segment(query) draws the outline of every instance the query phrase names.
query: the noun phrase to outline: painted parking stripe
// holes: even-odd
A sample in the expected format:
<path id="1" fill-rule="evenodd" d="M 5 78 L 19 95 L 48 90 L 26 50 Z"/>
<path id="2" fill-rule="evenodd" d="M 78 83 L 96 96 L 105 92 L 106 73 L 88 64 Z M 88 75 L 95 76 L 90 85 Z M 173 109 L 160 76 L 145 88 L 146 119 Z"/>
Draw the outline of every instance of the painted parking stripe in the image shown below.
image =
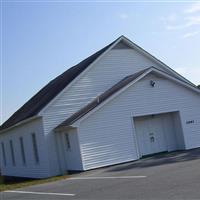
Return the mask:
<path id="1" fill-rule="evenodd" d="M 75 177 L 67 179 L 69 180 L 90 180 L 105 179 L 134 179 L 141 178 L 145 178 L 148 176 L 119 176 L 111 177 L 113 176 L 109 177 L 91 177 L 87 176 L 89 177 Z"/>
<path id="2" fill-rule="evenodd" d="M 7 190 L 9 191 L 4 191 L 4 193 L 14 193 L 29 194 L 44 195 L 48 195 L 63 196 L 75 196 L 75 194 L 65 193 L 52 193 L 38 192 L 23 191 L 17 190 Z"/>

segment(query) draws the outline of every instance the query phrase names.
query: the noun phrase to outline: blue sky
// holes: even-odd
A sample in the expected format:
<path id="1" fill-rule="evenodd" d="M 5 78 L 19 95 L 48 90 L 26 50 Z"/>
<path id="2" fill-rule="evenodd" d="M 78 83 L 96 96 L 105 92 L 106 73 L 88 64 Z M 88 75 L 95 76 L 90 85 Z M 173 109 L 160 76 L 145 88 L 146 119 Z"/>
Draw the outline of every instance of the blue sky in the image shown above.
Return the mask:
<path id="1" fill-rule="evenodd" d="M 1 66 L 2 72 L 1 77 L 1 101 L 2 105 L 1 109 L 1 123 L 5 120 L 41 88 L 51 80 L 64 71 L 114 40 L 121 35 L 124 35 L 140 46 L 189 79 L 196 84 L 200 84 L 200 3 L 196 2 L 178 3 L 144 3 L 135 2 L 129 3 L 113 3 L 99 2 L 95 3 L 83 2 L 73 2 L 62 1 L 58 2 L 10 1 L 6 0 L 1 5 L 1 31 L 2 35 L 1 46 Z"/>

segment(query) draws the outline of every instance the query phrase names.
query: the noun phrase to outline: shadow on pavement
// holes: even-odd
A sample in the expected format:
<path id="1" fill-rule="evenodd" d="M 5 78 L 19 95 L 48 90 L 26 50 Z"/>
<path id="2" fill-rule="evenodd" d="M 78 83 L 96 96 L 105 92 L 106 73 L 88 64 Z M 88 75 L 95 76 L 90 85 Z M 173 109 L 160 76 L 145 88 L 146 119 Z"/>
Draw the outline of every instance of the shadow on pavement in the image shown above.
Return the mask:
<path id="1" fill-rule="evenodd" d="M 153 156 L 144 158 L 140 160 L 133 162 L 129 163 L 131 164 L 126 163 L 126 164 L 114 167 L 113 167 L 107 171 L 110 172 L 120 171 L 137 168 L 144 168 L 157 166 L 162 165 L 175 163 L 180 162 L 184 162 L 193 160 L 198 159 L 200 159 L 200 148 L 196 148 L 198 149 L 179 151 L 174 152 L 168 153 L 170 152 L 158 154 Z"/>

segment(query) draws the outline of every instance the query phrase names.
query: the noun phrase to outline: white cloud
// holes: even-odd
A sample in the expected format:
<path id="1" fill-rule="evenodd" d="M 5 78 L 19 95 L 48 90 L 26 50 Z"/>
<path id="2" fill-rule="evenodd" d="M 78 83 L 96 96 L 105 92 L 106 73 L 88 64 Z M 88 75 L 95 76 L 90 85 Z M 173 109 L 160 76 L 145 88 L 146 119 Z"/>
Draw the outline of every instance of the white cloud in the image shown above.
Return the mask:
<path id="1" fill-rule="evenodd" d="M 185 13 L 195 13 L 200 12 L 200 2 L 195 2 L 197 3 L 194 3 L 188 8 L 183 12 Z"/>
<path id="2" fill-rule="evenodd" d="M 182 67 L 174 69 L 183 76 L 187 78 L 187 79 L 191 81 L 195 84 L 199 84 L 198 85 L 200 84 L 200 80 L 199 76 L 200 72 L 200 68 L 193 68 L 189 67 L 191 68 L 187 67 Z"/>
<path id="3" fill-rule="evenodd" d="M 178 30 L 188 28 L 188 27 L 200 25 L 200 16 L 190 16 L 183 18 L 184 19 L 184 23 L 182 24 L 170 25 L 166 25 L 166 29 L 169 30 Z"/>
<path id="4" fill-rule="evenodd" d="M 172 14 L 168 16 L 167 20 L 173 22 L 177 20 L 177 15 L 173 14 Z"/>
<path id="5" fill-rule="evenodd" d="M 182 37 L 182 38 L 186 38 L 193 37 L 199 34 L 200 34 L 200 31 L 193 31 L 195 32 L 191 32 L 185 33 Z"/>
<path id="6" fill-rule="evenodd" d="M 200 25 L 200 15 L 198 16 L 190 16 L 185 18 L 185 20 L 187 21 L 187 25 L 186 23 L 187 27 L 194 25 Z"/>
<path id="7" fill-rule="evenodd" d="M 161 17 L 160 20 L 166 22 L 173 22 L 177 20 L 177 15 L 175 14 L 170 14 L 170 15 L 165 17 Z"/>
<path id="8" fill-rule="evenodd" d="M 128 17 L 129 16 L 125 13 L 122 13 L 118 16 L 122 19 L 127 19 Z"/>
<path id="9" fill-rule="evenodd" d="M 186 29 L 190 27 L 197 26 L 199 26 L 200 24 L 200 2 L 198 2 L 190 5 L 182 14 L 180 12 L 179 15 L 180 15 L 178 18 L 178 13 L 169 15 L 168 17 L 162 18 L 165 23 L 165 28 L 170 31 L 173 30 L 177 30 Z"/>
<path id="10" fill-rule="evenodd" d="M 186 24 L 182 24 L 184 25 L 167 25 L 166 28 L 168 30 L 178 30 L 183 29 L 187 27 Z"/>

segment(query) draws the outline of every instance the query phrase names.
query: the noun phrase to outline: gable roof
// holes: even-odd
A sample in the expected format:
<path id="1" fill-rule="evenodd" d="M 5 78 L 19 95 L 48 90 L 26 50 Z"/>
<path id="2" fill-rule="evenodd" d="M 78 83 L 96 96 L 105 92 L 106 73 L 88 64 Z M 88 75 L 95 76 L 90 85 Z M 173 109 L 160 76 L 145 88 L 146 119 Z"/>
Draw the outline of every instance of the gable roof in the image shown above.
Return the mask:
<path id="1" fill-rule="evenodd" d="M 185 81 L 189 84 L 193 86 L 195 86 L 195 85 L 180 75 L 169 67 L 153 56 L 137 45 L 125 37 L 121 36 L 105 47 L 89 57 L 82 61 L 78 64 L 72 67 L 51 81 L 37 93 L 19 109 L 5 122 L 0 126 L 0 131 L 5 129 L 10 128 L 32 118 L 36 117 L 54 98 L 66 87 L 77 77 L 84 71 L 91 66 L 91 64 L 105 53 L 111 48 L 112 48 L 117 44 L 122 41 L 126 43 L 129 47 L 133 48 L 139 52 L 143 54 L 149 58 L 160 64 L 163 68 L 167 70 L 181 80 Z"/>
<path id="2" fill-rule="evenodd" d="M 0 130 L 2 130 L 10 127 L 24 120 L 34 116 L 38 114 L 54 97 L 58 94 L 70 83 L 82 72 L 93 62 L 101 55 L 119 39 L 119 38 L 114 41 L 105 47 L 95 53 L 82 61 L 76 65 L 67 70 L 63 73 L 51 81 L 37 93 L 19 109 L 6 121 L 0 126 Z"/>
<path id="3" fill-rule="evenodd" d="M 58 129 L 64 126 L 69 126 L 92 110 L 103 102 L 111 96 L 121 89 L 129 83 L 136 79 L 137 78 L 141 75 L 150 68 L 146 68 L 148 69 L 143 70 L 131 75 L 127 76 L 116 84 L 107 90 L 84 107 L 82 108 L 71 116 L 66 120 L 63 122 L 58 126 L 54 129 Z"/>
<path id="4" fill-rule="evenodd" d="M 190 88 L 191 88 L 200 94 L 200 92 L 197 87 L 192 86 L 186 82 L 176 77 L 158 69 L 154 67 L 149 67 L 134 74 L 127 76 L 109 89 L 96 98 L 90 103 L 86 105 L 86 106 L 82 108 L 67 119 L 55 128 L 56 131 L 58 131 L 62 129 L 64 127 L 70 126 L 71 125 L 93 110 L 104 102 L 116 93 L 123 89 L 126 86 L 135 81 L 136 82 L 148 74 L 152 72 L 169 77 L 170 77 L 180 83 L 185 84 Z"/>
<path id="5" fill-rule="evenodd" d="M 196 85 L 192 83 L 192 82 L 187 79 L 171 68 L 164 63 L 160 60 L 148 52 L 144 49 L 133 42 L 127 38 L 123 36 L 122 37 L 123 39 L 127 44 L 128 45 L 132 48 L 136 50 L 150 59 L 157 63 L 166 70 L 174 75 L 178 78 L 184 81 L 185 81 L 191 85 L 196 87 Z"/>

